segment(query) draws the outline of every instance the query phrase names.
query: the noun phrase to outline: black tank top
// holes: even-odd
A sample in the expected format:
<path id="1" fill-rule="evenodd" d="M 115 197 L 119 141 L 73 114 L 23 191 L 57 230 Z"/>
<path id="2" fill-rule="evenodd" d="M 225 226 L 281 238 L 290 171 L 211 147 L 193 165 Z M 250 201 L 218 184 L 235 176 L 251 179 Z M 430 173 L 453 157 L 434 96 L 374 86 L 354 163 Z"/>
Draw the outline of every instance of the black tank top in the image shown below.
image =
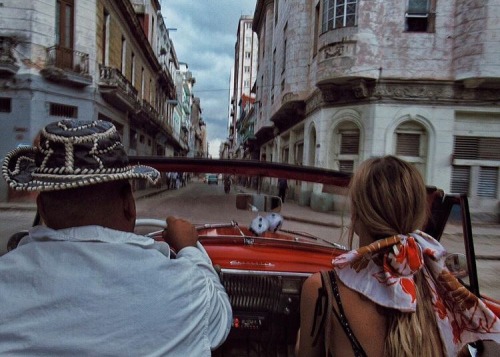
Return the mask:
<path id="1" fill-rule="evenodd" d="M 322 286 L 318 292 L 318 299 L 316 303 L 314 320 L 313 323 L 313 331 L 311 331 L 311 336 L 313 336 L 313 345 L 317 344 L 320 334 L 318 329 L 325 329 L 325 324 L 329 322 L 327 319 L 333 315 L 338 320 L 351 344 L 355 357 L 367 357 L 367 356 L 361 345 L 355 336 L 349 324 L 344 311 L 336 279 L 335 272 L 332 270 L 327 272 L 325 271 L 321 272 Z M 338 313 L 333 307 L 331 301 L 333 303 L 332 296 L 338 306 Z M 322 317 L 321 322 L 317 326 L 316 321 L 317 317 Z M 325 347 L 327 354 L 331 356 L 331 351 L 328 350 L 328 347 Z M 328 336 L 324 335 L 326 339 Z"/>

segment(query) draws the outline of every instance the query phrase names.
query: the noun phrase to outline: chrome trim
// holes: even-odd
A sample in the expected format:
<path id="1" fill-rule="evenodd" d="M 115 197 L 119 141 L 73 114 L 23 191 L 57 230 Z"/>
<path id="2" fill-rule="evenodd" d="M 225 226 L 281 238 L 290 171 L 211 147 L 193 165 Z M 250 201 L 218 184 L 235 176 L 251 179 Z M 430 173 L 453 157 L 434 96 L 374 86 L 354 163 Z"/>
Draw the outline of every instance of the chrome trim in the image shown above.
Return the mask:
<path id="1" fill-rule="evenodd" d="M 221 273 L 231 274 L 238 275 L 266 275 L 273 276 L 296 277 L 306 277 L 306 278 L 312 275 L 312 273 L 305 273 L 289 272 L 285 272 L 263 271 L 244 270 L 234 269 L 230 269 L 222 268 Z"/>

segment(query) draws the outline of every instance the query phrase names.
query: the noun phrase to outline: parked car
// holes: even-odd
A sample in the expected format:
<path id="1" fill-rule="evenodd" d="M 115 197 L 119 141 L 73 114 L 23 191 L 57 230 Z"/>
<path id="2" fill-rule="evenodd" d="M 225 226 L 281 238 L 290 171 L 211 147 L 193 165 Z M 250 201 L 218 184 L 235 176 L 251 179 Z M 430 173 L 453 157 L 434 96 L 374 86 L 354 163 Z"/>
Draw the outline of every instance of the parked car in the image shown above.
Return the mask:
<path id="1" fill-rule="evenodd" d="M 344 253 L 347 248 L 337 242 L 331 242 L 331 232 L 323 236 L 313 235 L 305 222 L 294 222 L 294 229 L 286 220 L 277 222 L 273 229 L 259 232 L 252 225 L 253 219 L 260 215 L 279 214 L 282 207 L 280 198 L 264 192 L 263 187 L 272 187 L 265 184 L 282 177 L 291 181 L 314 183 L 325 192 L 343 192 L 349 183 L 350 175 L 346 173 L 311 167 L 246 160 L 223 160 L 188 158 L 132 157 L 131 161 L 154 167 L 163 172 L 188 172 L 199 173 L 210 172 L 257 178 L 258 185 L 255 190 L 242 193 L 232 193 L 230 197 L 224 194 L 225 201 L 234 196 L 234 211 L 246 214 L 249 220 L 238 223 L 231 214 L 223 210 L 211 213 L 219 215 L 218 222 L 194 221 L 201 242 L 220 274 L 220 278 L 229 296 L 233 311 L 233 326 L 226 342 L 213 352 L 213 356 L 292 356 L 299 325 L 299 307 L 301 287 L 306 278 L 317 271 L 330 269 L 332 257 Z M 425 231 L 439 240 L 451 214 L 459 213 L 463 230 L 463 256 L 450 251 L 450 268 L 469 290 L 479 297 L 500 317 L 500 302 L 480 294 L 468 201 L 465 195 L 448 194 L 435 187 L 428 187 L 428 193 L 431 217 Z M 149 236 L 161 241 L 165 219 L 149 219 L 145 217 L 137 220 L 138 229 L 148 228 Z M 11 240 L 9 249 L 14 249 L 19 236 Z M 208 183 L 217 179 L 217 174 L 210 174 L 208 178 L 215 176 Z"/>
<path id="2" fill-rule="evenodd" d="M 218 185 L 218 175 L 216 174 L 210 174 L 208 175 L 207 176 L 207 182 L 210 186 L 210 184 L 214 184 Z"/>

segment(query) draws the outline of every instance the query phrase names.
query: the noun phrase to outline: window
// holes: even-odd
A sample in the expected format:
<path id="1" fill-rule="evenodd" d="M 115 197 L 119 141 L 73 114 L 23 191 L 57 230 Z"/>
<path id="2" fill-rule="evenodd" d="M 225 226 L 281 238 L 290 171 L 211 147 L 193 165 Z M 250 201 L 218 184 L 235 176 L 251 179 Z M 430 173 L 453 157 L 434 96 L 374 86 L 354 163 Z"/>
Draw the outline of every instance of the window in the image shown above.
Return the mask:
<path id="1" fill-rule="evenodd" d="M 67 105 L 54 103 L 49 103 L 49 115 L 52 116 L 62 117 L 69 118 L 77 118 L 78 116 L 78 107 L 74 106 Z"/>
<path id="2" fill-rule="evenodd" d="M 334 168 L 346 172 L 353 172 L 359 159 L 360 141 L 360 130 L 353 122 L 347 121 L 340 124 L 336 132 L 336 146 L 334 149 L 337 153 L 335 156 Z"/>
<path id="3" fill-rule="evenodd" d="M 245 51 L 245 57 L 246 59 L 250 59 L 251 57 L 251 52 Z"/>
<path id="4" fill-rule="evenodd" d="M 130 149 L 132 149 L 136 150 L 137 148 L 137 135 L 136 131 L 131 129 L 129 132 L 129 143 Z"/>
<path id="5" fill-rule="evenodd" d="M 295 164 L 300 165 L 304 164 L 303 163 L 303 160 L 304 146 L 303 142 L 300 142 L 295 145 Z"/>
<path id="6" fill-rule="evenodd" d="M 124 37 L 122 35 L 121 44 L 121 69 L 120 69 L 123 75 L 124 74 L 125 76 L 126 62 L 126 41 Z"/>
<path id="7" fill-rule="evenodd" d="M 132 52 L 131 59 L 131 82 L 134 87 L 135 87 L 135 56 L 134 52 Z"/>
<path id="8" fill-rule="evenodd" d="M 109 32 L 110 16 L 108 12 L 104 8 L 103 17 L 102 39 L 102 62 L 106 67 L 109 63 L 109 59 L 108 55 L 109 51 Z"/>
<path id="9" fill-rule="evenodd" d="M 494 161 L 500 162 L 500 138 L 494 137 L 460 136 L 455 136 L 454 145 L 452 175 L 451 182 L 452 192 L 465 193 L 473 197 L 488 198 L 497 198 L 498 194 L 498 173 L 500 164 L 495 165 Z"/>
<path id="10" fill-rule="evenodd" d="M 314 24 L 313 35 L 313 56 L 317 55 L 318 47 L 319 32 L 320 20 L 320 4 L 318 4 L 315 8 Z"/>
<path id="11" fill-rule="evenodd" d="M 458 193 L 469 194 L 470 170 L 470 166 L 452 166 L 451 187 L 451 193 Z"/>
<path id="12" fill-rule="evenodd" d="M 278 21 L 279 4 L 279 0 L 275 0 L 274 7 L 274 24 L 276 25 Z"/>
<path id="13" fill-rule="evenodd" d="M 74 60 L 73 57 L 73 45 L 74 23 L 74 0 L 58 0 L 56 3 L 56 10 L 55 19 L 56 23 L 55 30 L 56 45 L 57 45 L 55 57 L 55 66 L 64 69 L 72 69 Z"/>
<path id="14" fill-rule="evenodd" d="M 144 99 L 145 84 L 145 80 L 144 69 L 142 66 L 141 71 L 141 99 Z"/>
<path id="15" fill-rule="evenodd" d="M 354 170 L 354 161 L 350 160 L 339 160 L 339 171 L 346 172 L 353 172 Z"/>
<path id="16" fill-rule="evenodd" d="M 152 80 L 150 77 L 149 82 L 149 87 L 148 85 L 149 94 L 149 99 L 150 105 L 151 103 L 154 107 L 153 96 L 153 89 Z"/>
<path id="17" fill-rule="evenodd" d="M 281 159 L 282 163 L 288 163 L 289 153 L 289 147 L 287 146 L 282 149 L 282 154 Z"/>
<path id="18" fill-rule="evenodd" d="M 57 0 L 56 5 L 56 45 L 71 49 L 73 48 L 74 15 L 74 0 Z"/>
<path id="19" fill-rule="evenodd" d="M 457 159 L 482 160 L 500 160 L 500 142 L 500 138 L 496 137 L 486 137 L 464 136 L 455 136 L 454 147 L 454 158 Z"/>
<path id="20" fill-rule="evenodd" d="M 244 66 L 244 72 L 246 73 L 250 73 L 250 66 Z"/>
<path id="21" fill-rule="evenodd" d="M 356 26 L 356 14 L 357 0 L 324 0 L 323 5 L 323 32 L 338 28 Z"/>
<path id="22" fill-rule="evenodd" d="M 462 193 L 471 196 L 475 196 L 483 198 L 497 198 L 498 192 L 498 167 L 478 166 L 452 165 L 451 190 L 452 193 Z M 477 187 L 471 187 L 471 183 L 477 181 Z"/>
<path id="23" fill-rule="evenodd" d="M 404 133 L 397 133 L 396 155 L 400 156 L 404 156 L 419 157 L 420 155 L 420 134 Z"/>
<path id="24" fill-rule="evenodd" d="M 425 178 L 427 151 L 427 133 L 425 128 L 417 122 L 413 121 L 406 121 L 398 126 L 394 134 L 395 148 L 394 146 L 395 155 L 414 165 L 422 175 Z"/>
<path id="25" fill-rule="evenodd" d="M 12 108 L 11 101 L 12 101 L 11 98 L 0 98 L 0 112 L 9 113 L 10 113 Z"/>
<path id="26" fill-rule="evenodd" d="M 359 151 L 359 130 L 350 131 L 346 130 L 340 132 L 341 138 L 340 150 L 340 154 L 344 154 L 348 155 L 352 154 L 357 155 Z"/>
<path id="27" fill-rule="evenodd" d="M 286 23 L 284 30 L 284 35 L 283 48 L 283 52 L 282 69 L 282 73 L 285 72 L 286 67 L 287 53 L 287 25 Z"/>
<path id="28" fill-rule="evenodd" d="M 498 167 L 485 167 L 481 166 L 479 169 L 479 180 L 477 196 L 485 198 L 497 198 L 498 176 Z"/>
<path id="29" fill-rule="evenodd" d="M 408 6 L 406 14 L 406 30 L 412 32 L 431 32 L 431 25 L 433 18 L 431 18 L 430 9 L 430 0 L 408 0 Z"/>
<path id="30" fill-rule="evenodd" d="M 272 74 L 271 72 L 272 80 L 272 87 L 271 89 L 273 92 L 275 83 L 276 63 L 276 49 L 274 49 L 273 54 L 273 55 Z"/>

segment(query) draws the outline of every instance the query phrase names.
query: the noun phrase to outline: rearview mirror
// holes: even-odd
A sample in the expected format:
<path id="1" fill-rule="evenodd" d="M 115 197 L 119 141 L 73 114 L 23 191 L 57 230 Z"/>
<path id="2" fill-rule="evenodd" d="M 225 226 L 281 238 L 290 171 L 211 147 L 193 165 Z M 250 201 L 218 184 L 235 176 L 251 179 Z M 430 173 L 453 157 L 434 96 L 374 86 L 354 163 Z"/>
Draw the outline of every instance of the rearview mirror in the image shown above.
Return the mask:
<path id="1" fill-rule="evenodd" d="M 236 208 L 242 210 L 246 210 L 258 212 L 280 212 L 282 203 L 280 198 L 278 196 L 274 196 L 262 194 L 236 194 Z"/>
<path id="2" fill-rule="evenodd" d="M 465 254 L 454 253 L 448 255 L 445 260 L 445 266 L 447 267 L 451 274 L 458 278 L 462 278 L 467 277 L 469 273 L 468 274 L 467 260 Z"/>

